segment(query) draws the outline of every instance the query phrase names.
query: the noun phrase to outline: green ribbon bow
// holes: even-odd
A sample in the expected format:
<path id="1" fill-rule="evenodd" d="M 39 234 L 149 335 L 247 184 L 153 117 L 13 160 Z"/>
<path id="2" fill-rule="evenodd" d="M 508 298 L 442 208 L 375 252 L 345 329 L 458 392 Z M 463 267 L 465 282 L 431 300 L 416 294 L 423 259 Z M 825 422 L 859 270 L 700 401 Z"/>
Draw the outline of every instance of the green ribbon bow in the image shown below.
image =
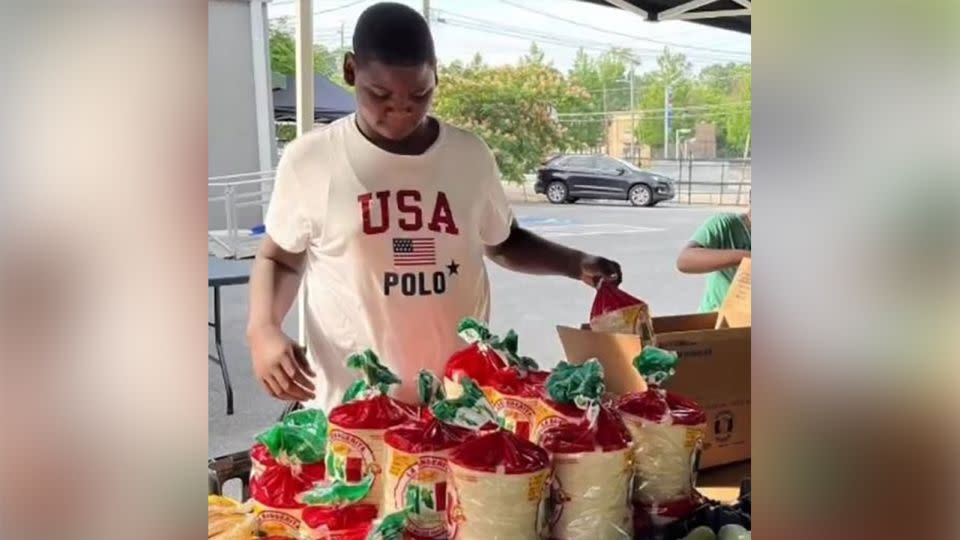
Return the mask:
<path id="1" fill-rule="evenodd" d="M 463 377 L 460 382 L 464 392 L 457 398 L 442 400 L 433 404 L 431 408 L 434 417 L 444 423 L 470 429 L 475 431 L 490 422 L 496 423 L 497 415 L 495 410 L 477 384 L 470 377 Z"/>
<path id="2" fill-rule="evenodd" d="M 387 394 L 391 385 L 401 384 L 400 379 L 384 365 L 380 361 L 376 354 L 371 350 L 367 349 L 361 353 L 353 354 L 348 357 L 346 363 L 347 367 L 362 372 L 363 377 L 350 385 L 344 395 L 341 403 L 347 403 L 357 400 Z"/>
<path id="3" fill-rule="evenodd" d="M 678 360 L 678 353 L 651 346 L 649 347 L 643 347 L 640 354 L 634 358 L 633 363 L 634 367 L 644 378 L 648 385 L 659 386 L 675 374 Z"/>
<path id="4" fill-rule="evenodd" d="M 357 503 L 369 494 L 374 481 L 374 475 L 367 475 L 361 482 L 352 484 L 346 482 L 339 479 L 335 479 L 329 482 L 315 484 L 313 488 L 302 496 L 302 502 L 307 505 L 322 506 L 344 506 Z"/>
<path id="5" fill-rule="evenodd" d="M 545 384 L 550 398 L 558 403 L 572 404 L 581 409 L 586 410 L 593 405 L 598 404 L 605 390 L 603 378 L 603 368 L 597 359 L 591 359 L 582 364 L 576 365 L 563 361 L 552 371 Z"/>
<path id="6" fill-rule="evenodd" d="M 509 330 L 503 339 L 491 333 L 487 327 L 478 320 L 469 317 L 462 320 L 458 326 L 458 333 L 464 341 L 471 344 L 478 343 L 480 347 L 493 349 L 499 352 L 505 359 L 508 365 L 517 368 L 522 373 L 538 369 L 538 364 L 533 358 L 518 355 L 518 336 L 514 330 Z"/>
<path id="7" fill-rule="evenodd" d="M 425 369 L 421 369 L 418 374 L 418 379 L 417 383 L 418 389 L 418 395 L 421 403 L 426 406 L 430 406 L 433 404 L 446 398 L 445 390 L 442 381 L 433 373 Z"/>
<path id="8" fill-rule="evenodd" d="M 316 409 L 306 409 L 291 413 L 268 430 L 258 435 L 255 439 L 265 446 L 273 457 L 280 461 L 295 465 L 316 463 L 322 461 L 326 450 L 327 434 L 327 419 L 322 410 Z"/>
<path id="9" fill-rule="evenodd" d="M 409 517 L 413 510 L 410 506 L 391 514 L 385 515 L 371 531 L 367 537 L 367 540 L 402 540 L 404 536 L 405 531 Z"/>

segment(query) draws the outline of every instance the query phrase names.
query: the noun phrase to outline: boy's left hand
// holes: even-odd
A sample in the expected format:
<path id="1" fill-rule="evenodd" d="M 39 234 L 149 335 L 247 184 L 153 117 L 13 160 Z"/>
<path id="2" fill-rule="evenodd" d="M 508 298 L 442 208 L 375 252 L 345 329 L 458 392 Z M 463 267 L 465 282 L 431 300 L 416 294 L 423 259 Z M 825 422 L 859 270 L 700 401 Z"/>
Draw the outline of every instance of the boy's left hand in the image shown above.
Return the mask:
<path id="1" fill-rule="evenodd" d="M 619 263 L 602 257 L 587 254 L 583 254 L 579 262 L 580 280 L 589 285 L 595 288 L 599 285 L 601 281 L 611 281 L 619 285 L 622 281 L 622 272 Z"/>

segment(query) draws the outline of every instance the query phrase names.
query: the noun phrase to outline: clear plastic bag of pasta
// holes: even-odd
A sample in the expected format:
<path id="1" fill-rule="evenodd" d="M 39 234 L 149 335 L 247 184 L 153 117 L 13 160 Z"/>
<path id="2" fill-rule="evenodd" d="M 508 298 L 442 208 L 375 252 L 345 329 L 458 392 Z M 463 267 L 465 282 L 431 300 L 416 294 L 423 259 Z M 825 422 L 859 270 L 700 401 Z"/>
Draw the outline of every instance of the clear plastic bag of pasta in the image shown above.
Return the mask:
<path id="1" fill-rule="evenodd" d="M 547 506 L 549 538 L 568 540 L 622 540 L 632 537 L 631 477 L 630 457 L 632 439 L 618 412 L 608 405 L 600 405 L 604 389 L 602 366 L 594 359 L 578 366 L 561 362 L 546 382 L 551 405 L 583 410 L 583 414 L 554 424 L 543 431 L 539 444 L 552 454 L 554 469 Z"/>
<path id="2" fill-rule="evenodd" d="M 449 476 L 453 487 L 447 514 L 448 532 L 450 540 L 539 540 L 543 531 L 543 516 L 541 512 L 551 469 L 550 456 L 546 450 L 508 431 L 500 429 L 467 441 L 454 450 L 449 459 Z"/>
<path id="3" fill-rule="evenodd" d="M 639 512 L 648 515 L 653 525 L 658 525 L 666 518 L 673 520 L 684 517 L 682 513 L 694 508 L 697 495 L 694 489 L 697 459 L 701 450 L 706 420 L 705 410 L 694 401 L 663 389 L 661 385 L 676 372 L 677 353 L 652 347 L 645 347 L 634 361 L 634 365 L 647 382 L 648 390 L 625 395 L 619 400 L 618 409 L 634 440 L 633 464 L 635 476 L 634 500 Z"/>

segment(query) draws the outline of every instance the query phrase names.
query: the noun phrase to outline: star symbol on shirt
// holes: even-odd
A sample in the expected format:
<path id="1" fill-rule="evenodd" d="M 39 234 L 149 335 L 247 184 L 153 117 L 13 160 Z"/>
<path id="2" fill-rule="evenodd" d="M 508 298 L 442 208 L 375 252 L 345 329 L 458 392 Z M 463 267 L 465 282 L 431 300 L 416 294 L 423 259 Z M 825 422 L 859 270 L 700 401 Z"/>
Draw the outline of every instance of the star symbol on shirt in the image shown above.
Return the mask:
<path id="1" fill-rule="evenodd" d="M 450 275 L 458 274 L 459 264 L 457 264 L 455 260 L 451 260 L 450 264 L 446 266 Z"/>

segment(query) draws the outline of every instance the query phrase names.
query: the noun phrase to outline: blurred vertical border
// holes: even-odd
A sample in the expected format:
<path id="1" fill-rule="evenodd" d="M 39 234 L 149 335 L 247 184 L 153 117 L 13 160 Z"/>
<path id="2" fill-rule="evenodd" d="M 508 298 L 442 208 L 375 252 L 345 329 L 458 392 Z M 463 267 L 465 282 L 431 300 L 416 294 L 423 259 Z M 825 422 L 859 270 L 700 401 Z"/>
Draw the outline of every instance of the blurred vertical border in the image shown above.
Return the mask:
<path id="1" fill-rule="evenodd" d="M 206 442 L 206 332 L 205 237 L 195 234 L 205 223 L 207 69 L 207 4 L 202 1 L 41 1 L 0 3 L 0 317 L 0 538 L 154 539 L 194 537 L 186 530 L 202 527 L 202 487 Z"/>
<path id="2" fill-rule="evenodd" d="M 960 538 L 955 510 L 957 502 L 958 394 L 957 332 L 960 306 L 960 189 L 957 144 L 960 91 L 958 4 L 954 2 L 784 0 L 753 2 L 753 22 L 754 260 L 755 319 L 753 373 L 754 529 L 759 538 Z"/>

